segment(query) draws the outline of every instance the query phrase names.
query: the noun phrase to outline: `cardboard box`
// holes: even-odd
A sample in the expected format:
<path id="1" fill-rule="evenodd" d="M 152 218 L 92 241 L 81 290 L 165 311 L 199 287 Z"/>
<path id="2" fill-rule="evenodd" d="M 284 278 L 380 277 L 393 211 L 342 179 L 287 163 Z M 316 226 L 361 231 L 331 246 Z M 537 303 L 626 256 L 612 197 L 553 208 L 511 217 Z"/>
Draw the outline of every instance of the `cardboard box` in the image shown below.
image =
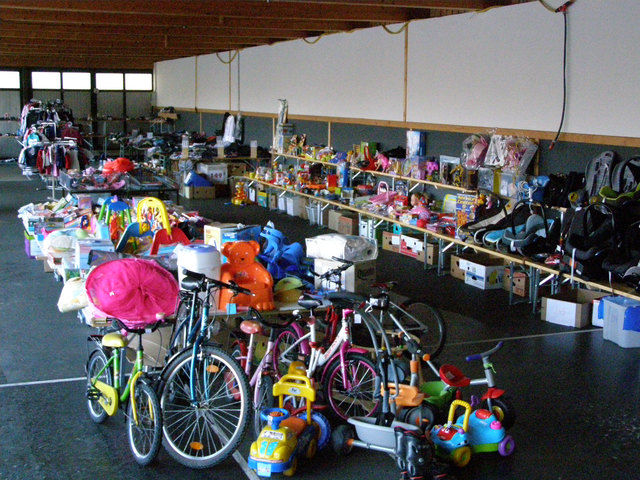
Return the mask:
<path id="1" fill-rule="evenodd" d="M 207 178 L 210 182 L 215 183 L 226 183 L 228 176 L 228 167 L 226 163 L 216 163 L 212 164 L 202 163 L 197 164 L 196 172 Z"/>
<path id="2" fill-rule="evenodd" d="M 300 216 L 303 210 L 305 210 L 306 204 L 305 198 L 299 196 L 290 196 L 286 197 L 286 211 L 288 215 L 293 216 Z"/>
<path id="3" fill-rule="evenodd" d="M 383 231 L 382 234 L 382 249 L 394 252 L 399 253 L 400 247 L 400 235 L 392 233 L 393 232 Z"/>
<path id="4" fill-rule="evenodd" d="M 211 199 L 229 196 L 229 188 L 227 184 L 218 184 L 213 186 L 202 187 L 184 186 L 184 197 L 188 199 Z"/>
<path id="5" fill-rule="evenodd" d="M 287 204 L 286 197 L 284 196 L 278 196 L 277 205 L 279 211 L 286 212 L 287 208 Z"/>
<path id="6" fill-rule="evenodd" d="M 578 328 L 582 328 L 588 325 L 591 317 L 592 299 L 604 297 L 604 293 L 581 289 L 576 289 L 570 291 L 547 297 L 543 297 L 541 303 L 541 319 L 556 324 Z"/>
<path id="7" fill-rule="evenodd" d="M 465 281 L 465 271 L 464 267 L 466 260 L 465 256 L 457 255 L 451 255 L 450 268 L 450 273 L 452 277 Z"/>
<path id="8" fill-rule="evenodd" d="M 404 234 L 400 236 L 400 241 L 399 252 L 404 255 L 409 256 L 413 258 L 417 258 L 422 253 L 424 253 L 424 238 L 421 234 L 420 237 L 409 235 Z M 425 255 L 422 255 L 423 260 Z"/>
<path id="9" fill-rule="evenodd" d="M 219 252 L 224 243 L 231 241 L 241 241 L 252 240 L 259 241 L 262 228 L 258 225 L 253 225 L 245 226 L 236 224 L 215 222 L 204 226 L 204 244 L 213 245 Z M 222 263 L 226 263 L 226 257 L 221 254 L 221 259 Z"/>
<path id="10" fill-rule="evenodd" d="M 603 339 L 611 341 L 624 348 L 636 348 L 640 347 L 640 302 L 631 298 L 606 296 L 602 298 L 603 306 Z"/>
<path id="11" fill-rule="evenodd" d="M 227 164 L 227 172 L 229 177 L 236 176 L 243 176 L 245 175 L 247 170 L 247 166 L 243 163 L 231 163 Z"/>
<path id="12" fill-rule="evenodd" d="M 366 260 L 368 261 L 357 262 L 341 274 L 342 289 L 351 292 L 362 293 L 366 293 L 371 285 L 376 282 L 376 260 Z M 316 258 L 314 260 L 314 271 L 321 274 L 342 264 L 338 261 Z M 329 288 L 336 288 L 336 284 L 322 284 L 321 279 L 315 277 L 315 285 L 318 289 L 322 287 Z"/>
<path id="13" fill-rule="evenodd" d="M 272 210 L 277 210 L 278 208 L 278 197 L 276 193 L 268 193 L 268 208 Z"/>
<path id="14" fill-rule="evenodd" d="M 591 325 L 599 327 L 603 327 L 604 323 L 603 317 L 604 311 L 603 313 L 604 308 L 600 306 L 602 299 L 594 299 L 592 303 L 592 314 Z"/>
<path id="15" fill-rule="evenodd" d="M 328 223 L 327 225 L 330 230 L 338 231 L 340 218 L 342 216 L 342 212 L 339 210 L 328 210 Z"/>
<path id="16" fill-rule="evenodd" d="M 519 271 L 514 272 L 513 280 L 509 267 L 505 267 L 503 282 L 503 288 L 507 291 L 509 291 L 511 282 L 513 281 L 513 290 L 513 294 L 523 297 L 528 297 L 529 293 L 529 277 L 525 272 Z"/>
<path id="17" fill-rule="evenodd" d="M 472 286 L 485 290 L 490 289 L 501 289 L 503 286 L 504 271 L 505 267 L 502 259 L 483 254 L 471 256 L 464 259 L 460 259 L 460 266 L 465 272 L 465 283 Z"/>
<path id="18" fill-rule="evenodd" d="M 357 216 L 353 215 L 341 215 L 339 219 L 338 232 L 342 234 L 349 235 L 358 235 L 359 227 L 359 220 Z"/>

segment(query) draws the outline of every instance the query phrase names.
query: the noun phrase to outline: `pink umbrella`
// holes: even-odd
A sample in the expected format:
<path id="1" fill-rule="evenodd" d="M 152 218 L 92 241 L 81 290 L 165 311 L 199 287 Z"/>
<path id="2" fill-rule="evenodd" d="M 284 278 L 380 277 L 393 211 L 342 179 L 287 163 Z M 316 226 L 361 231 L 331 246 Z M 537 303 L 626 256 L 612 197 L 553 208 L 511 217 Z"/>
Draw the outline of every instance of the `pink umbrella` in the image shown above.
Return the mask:
<path id="1" fill-rule="evenodd" d="M 107 317 L 113 317 L 118 319 L 129 328 L 141 328 L 153 324 L 157 321 L 156 314 L 163 313 L 168 316 L 174 313 L 176 307 L 179 288 L 178 283 L 172 274 L 153 261 L 140 259 L 127 258 L 115 260 L 102 264 L 90 271 L 86 281 L 86 291 L 91 304 Z"/>

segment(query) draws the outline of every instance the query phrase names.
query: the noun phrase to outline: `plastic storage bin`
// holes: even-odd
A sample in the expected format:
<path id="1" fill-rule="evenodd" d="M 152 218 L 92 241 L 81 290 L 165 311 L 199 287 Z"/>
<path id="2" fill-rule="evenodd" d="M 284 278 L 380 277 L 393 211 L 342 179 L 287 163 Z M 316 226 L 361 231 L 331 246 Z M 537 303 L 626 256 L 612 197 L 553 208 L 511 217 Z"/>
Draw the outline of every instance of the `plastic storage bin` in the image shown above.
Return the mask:
<path id="1" fill-rule="evenodd" d="M 220 252 L 214 246 L 203 244 L 192 244 L 190 245 L 180 245 L 176 247 L 177 261 L 180 283 L 185 275 L 181 272 L 184 269 L 194 272 L 203 274 L 212 279 L 220 279 L 220 273 L 221 261 Z"/>
<path id="2" fill-rule="evenodd" d="M 640 302 L 626 297 L 604 297 L 602 302 L 603 310 L 603 339 L 611 341 L 624 348 L 640 348 Z"/>

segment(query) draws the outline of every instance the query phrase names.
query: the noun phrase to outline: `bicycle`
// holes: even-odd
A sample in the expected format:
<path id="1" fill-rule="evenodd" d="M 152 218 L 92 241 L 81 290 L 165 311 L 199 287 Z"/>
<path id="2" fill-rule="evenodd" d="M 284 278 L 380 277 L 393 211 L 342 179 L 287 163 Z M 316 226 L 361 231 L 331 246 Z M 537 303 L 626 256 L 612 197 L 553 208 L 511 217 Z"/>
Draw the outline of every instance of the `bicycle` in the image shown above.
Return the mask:
<path id="1" fill-rule="evenodd" d="M 161 444 L 162 430 L 162 416 L 160 403 L 156 392 L 152 386 L 152 380 L 146 371 L 143 359 L 142 334 L 155 330 L 164 319 L 163 315 L 157 315 L 158 322 L 150 328 L 133 329 L 128 327 L 120 320 L 112 319 L 116 326 L 139 337 L 136 352 L 136 357 L 131 369 L 128 381 L 124 382 L 125 370 L 121 365 L 125 359 L 124 352 L 130 342 L 123 334 L 116 332 L 89 335 L 88 341 L 94 343 L 94 348 L 90 351 L 86 365 L 87 385 L 87 405 L 90 418 L 97 424 L 103 423 L 107 418 L 115 415 L 119 409 L 125 410 L 129 447 L 137 463 L 144 466 L 149 464 L 156 458 Z"/>
<path id="2" fill-rule="evenodd" d="M 353 309 L 341 308 L 341 326 L 331 344 L 325 349 L 318 343 L 316 325 L 318 321 L 313 311 L 323 304 L 320 300 L 303 296 L 298 302 L 300 306 L 310 311 L 310 315 L 304 319 L 310 332 L 294 340 L 291 345 L 281 346 L 278 342 L 281 336 L 274 341 L 273 350 L 279 352 L 273 360 L 274 370 L 279 371 L 287 370 L 298 360 L 300 352 L 304 353 L 303 348 L 308 348 L 309 353 L 305 360 L 306 375 L 310 378 L 316 378 L 324 393 L 329 406 L 337 418 L 346 419 L 352 416 L 370 416 L 376 413 L 379 401 L 379 378 L 375 363 L 367 356 L 367 349 L 354 346 L 351 337 L 351 327 L 354 320 Z M 366 316 L 361 319 L 369 331 L 374 345 L 374 351 L 378 351 L 375 333 L 377 329 L 370 317 Z M 338 298 L 352 299 L 353 294 L 346 292 L 335 293 L 327 297 L 337 302 Z M 302 321 L 302 316 L 297 310 L 294 314 L 297 321 Z"/>
<path id="3" fill-rule="evenodd" d="M 177 337 L 186 339 L 184 349 L 170 353 L 170 358 L 160 375 L 157 388 L 164 417 L 163 430 L 163 445 L 170 455 L 178 462 L 191 468 L 206 468 L 216 465 L 233 454 L 245 435 L 251 416 L 251 403 L 247 378 L 235 359 L 218 345 L 210 342 L 211 332 L 216 323 L 216 317 L 209 319 L 212 291 L 229 287 L 233 292 L 251 295 L 250 291 L 231 283 L 227 284 L 197 273 L 185 271 L 186 276 L 182 281 L 182 289 L 193 294 L 188 317 L 183 319 L 186 335 Z M 204 294 L 204 299 L 199 299 L 198 293 Z"/>
<path id="4" fill-rule="evenodd" d="M 296 318 L 292 318 L 283 324 L 278 324 L 267 321 L 256 309 L 249 309 L 249 318 L 242 321 L 239 329 L 250 337 L 248 345 L 242 340 L 235 341 L 233 345 L 232 356 L 239 361 L 246 375 L 250 378 L 249 383 L 253 391 L 253 400 L 254 420 L 253 425 L 255 436 L 259 436 L 266 422 L 262 418 L 261 413 L 263 409 L 272 407 L 274 402 L 273 391 L 273 386 L 279 379 L 272 368 L 272 362 L 275 340 L 281 332 L 294 322 Z M 256 335 L 262 335 L 266 333 L 263 327 L 269 328 L 269 336 L 265 353 L 252 373 L 253 363 L 256 347 Z M 321 414 L 314 410 L 312 414 L 312 420 L 320 425 L 320 431 L 326 432 L 330 431 L 328 420 Z M 330 441 L 328 436 L 320 440 L 317 447 L 322 448 Z M 300 411 L 293 409 L 292 414 L 297 415 Z"/>

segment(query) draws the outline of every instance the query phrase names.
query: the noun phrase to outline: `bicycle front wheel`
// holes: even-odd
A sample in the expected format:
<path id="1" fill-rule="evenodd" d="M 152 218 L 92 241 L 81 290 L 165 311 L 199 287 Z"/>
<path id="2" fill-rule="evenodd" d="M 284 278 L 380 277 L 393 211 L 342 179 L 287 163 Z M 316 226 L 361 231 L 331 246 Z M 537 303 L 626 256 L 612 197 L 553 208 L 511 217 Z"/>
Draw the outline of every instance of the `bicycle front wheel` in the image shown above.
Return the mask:
<path id="1" fill-rule="evenodd" d="M 377 373 L 375 364 L 364 355 L 356 353 L 348 353 L 345 358 L 344 372 L 339 358 L 333 361 L 329 367 L 324 382 L 324 389 L 330 407 L 334 414 L 340 418 L 345 419 L 356 416 L 371 416 L 377 412 L 379 401 L 379 392 L 375 391 Z"/>
<path id="2" fill-rule="evenodd" d="M 447 332 L 446 325 L 442 316 L 436 308 L 425 303 L 419 302 L 409 304 L 402 316 L 408 316 L 408 319 L 401 319 L 401 321 L 407 325 L 414 325 L 417 323 L 420 327 L 420 331 L 416 333 L 419 338 L 423 353 L 429 354 L 432 359 L 436 358 L 441 352 L 445 344 Z"/>
<path id="3" fill-rule="evenodd" d="M 154 389 L 146 383 L 140 381 L 135 384 L 134 395 L 130 400 L 127 419 L 127 431 L 130 449 L 137 463 L 143 466 L 147 465 L 155 459 L 160 449 L 162 436 L 162 419 L 160 402 Z M 134 404 L 136 411 L 136 417 L 134 417 L 133 410 Z"/>
<path id="4" fill-rule="evenodd" d="M 178 462 L 191 468 L 208 468 L 228 458 L 235 450 L 245 435 L 251 416 L 251 400 L 249 396 L 249 386 L 246 376 L 237 363 L 231 356 L 219 348 L 211 345 L 202 345 L 194 358 L 192 351 L 184 351 L 168 365 L 160 400 L 163 418 L 163 444 L 170 455 Z M 190 373 L 192 362 L 195 362 L 193 380 Z M 192 398 L 191 383 L 194 389 Z"/>

